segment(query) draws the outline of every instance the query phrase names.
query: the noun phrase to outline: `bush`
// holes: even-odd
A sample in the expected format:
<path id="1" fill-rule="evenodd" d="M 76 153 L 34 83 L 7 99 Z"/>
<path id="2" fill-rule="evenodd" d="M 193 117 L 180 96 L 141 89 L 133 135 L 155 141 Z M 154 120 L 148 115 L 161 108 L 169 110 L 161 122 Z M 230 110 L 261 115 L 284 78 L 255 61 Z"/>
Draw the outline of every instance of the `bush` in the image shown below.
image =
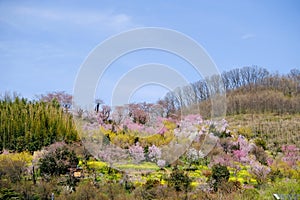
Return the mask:
<path id="1" fill-rule="evenodd" d="M 0 199 L 3 200 L 7 200 L 15 198 L 15 199 L 19 199 L 21 196 L 22 195 L 16 192 L 13 189 L 3 188 L 1 189 L 0 190 Z"/>
<path id="2" fill-rule="evenodd" d="M 266 141 L 261 138 L 256 138 L 254 141 L 255 145 L 259 147 L 262 147 L 264 151 L 265 150 L 267 149 L 267 145 Z"/>
<path id="3" fill-rule="evenodd" d="M 219 186 L 223 183 L 228 181 L 230 175 L 229 171 L 226 166 L 223 166 L 219 164 L 212 166 L 212 174 L 210 178 L 211 183 L 213 187 L 214 191 L 217 191 Z"/>
<path id="4" fill-rule="evenodd" d="M 267 159 L 268 157 L 266 153 L 262 147 L 258 146 L 254 147 L 251 151 L 251 152 L 261 164 L 266 165 L 267 165 Z"/>
<path id="5" fill-rule="evenodd" d="M 185 174 L 183 170 L 180 170 L 176 167 L 175 167 L 169 177 L 167 181 L 168 181 L 168 185 L 169 187 L 173 187 L 177 192 L 180 191 L 188 191 L 190 188 L 190 184 L 192 181 L 186 173 Z"/>
<path id="6" fill-rule="evenodd" d="M 74 167 L 76 167 L 78 163 L 78 159 L 76 156 L 74 151 L 71 151 L 65 146 L 58 148 L 51 152 L 48 152 L 44 157 L 40 159 L 39 163 L 40 173 L 43 175 L 57 175 L 66 174 L 69 170 L 69 168 Z"/>

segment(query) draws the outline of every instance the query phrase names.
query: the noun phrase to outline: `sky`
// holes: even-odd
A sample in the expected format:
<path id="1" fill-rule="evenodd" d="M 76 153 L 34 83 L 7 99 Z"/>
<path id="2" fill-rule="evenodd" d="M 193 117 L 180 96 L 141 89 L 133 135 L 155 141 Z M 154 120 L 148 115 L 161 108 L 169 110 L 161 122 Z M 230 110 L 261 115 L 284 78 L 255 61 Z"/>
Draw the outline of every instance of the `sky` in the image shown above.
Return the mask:
<path id="1" fill-rule="evenodd" d="M 0 0 L 0 94 L 6 91 L 17 92 L 28 98 L 32 98 L 36 95 L 54 91 L 65 91 L 72 94 L 76 78 L 81 66 L 95 47 L 113 35 L 136 28 L 149 27 L 160 27 L 174 30 L 184 34 L 193 39 L 205 49 L 220 71 L 225 71 L 235 68 L 254 65 L 267 68 L 271 72 L 287 73 L 294 68 L 300 68 L 300 3 L 296 0 L 277 1 L 269 0 L 234 0 L 214 1 L 199 0 L 181 1 L 177 0 L 151 1 L 105 1 L 101 0 L 89 1 L 34 1 Z M 194 82 L 201 78 L 187 62 L 176 56 L 167 52 L 150 49 L 128 53 L 112 63 L 98 83 L 96 96 L 107 102 L 111 100 L 112 92 L 120 78 L 129 71 L 140 65 L 147 63 L 159 63 L 170 66 L 184 76 L 188 82 Z M 132 92 L 131 101 L 153 101 L 163 97 L 168 90 L 157 84 L 153 84 L 138 88 Z"/>

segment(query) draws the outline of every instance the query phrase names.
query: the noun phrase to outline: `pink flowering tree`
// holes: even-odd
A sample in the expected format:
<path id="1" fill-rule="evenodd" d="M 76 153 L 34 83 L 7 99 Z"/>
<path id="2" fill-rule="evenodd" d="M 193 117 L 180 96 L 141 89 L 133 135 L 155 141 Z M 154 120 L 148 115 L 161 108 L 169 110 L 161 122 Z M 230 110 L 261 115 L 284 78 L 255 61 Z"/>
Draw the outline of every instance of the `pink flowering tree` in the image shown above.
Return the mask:
<path id="1" fill-rule="evenodd" d="M 167 131 L 163 123 L 166 119 L 162 117 L 161 118 L 161 114 L 157 109 L 158 105 L 154 104 L 150 104 L 143 103 L 139 104 L 130 104 L 126 107 L 128 107 L 128 112 L 127 116 L 119 123 L 126 127 L 130 130 L 145 134 L 163 134 Z"/>
<path id="2" fill-rule="evenodd" d="M 118 125 L 120 125 L 125 119 L 128 115 L 128 108 L 125 106 L 116 106 L 114 109 L 114 110 L 111 116 L 112 116 L 113 121 Z"/>
<path id="3" fill-rule="evenodd" d="M 291 167 L 295 167 L 297 166 L 297 162 L 300 162 L 300 159 L 299 148 L 296 147 L 296 145 L 285 145 L 283 146 L 282 147 L 282 151 L 284 155 L 282 159 L 285 162 Z"/>
<path id="4" fill-rule="evenodd" d="M 37 98 L 41 101 L 46 102 L 50 102 L 54 100 L 56 100 L 60 105 L 62 107 L 67 110 L 71 108 L 72 102 L 72 95 L 69 94 L 64 91 L 58 91 L 54 92 L 51 92 L 46 94 L 38 95 Z"/>
<path id="5" fill-rule="evenodd" d="M 107 105 L 102 105 L 101 109 L 98 114 L 99 123 L 101 124 L 103 123 L 107 123 L 108 119 L 110 118 L 111 112 L 111 107 Z"/>
<path id="6" fill-rule="evenodd" d="M 107 146 L 103 146 L 103 148 L 99 150 L 98 151 L 97 158 L 108 163 L 111 168 L 115 166 L 113 165 L 120 163 L 128 158 L 128 151 L 119 147 L 108 145 Z"/>
<path id="7" fill-rule="evenodd" d="M 149 160 L 153 162 L 157 162 L 161 157 L 161 149 L 157 147 L 154 145 L 152 145 L 152 146 L 148 148 L 148 156 Z"/>
<path id="8" fill-rule="evenodd" d="M 250 166 L 249 173 L 252 174 L 257 181 L 258 184 L 260 185 L 266 182 L 267 181 L 267 177 L 271 170 L 268 166 L 263 165 L 257 161 L 255 160 L 251 160 L 250 162 Z"/>
<path id="9" fill-rule="evenodd" d="M 161 168 L 165 167 L 166 163 L 166 161 L 161 159 L 157 161 L 157 166 Z"/>
<path id="10" fill-rule="evenodd" d="M 145 124 L 149 119 L 148 112 L 151 106 L 150 104 L 142 103 L 138 104 L 130 104 L 128 105 L 129 111 L 129 117 L 131 117 L 132 118 L 134 123 L 143 124 Z"/>
<path id="11" fill-rule="evenodd" d="M 235 166 L 233 158 L 231 155 L 224 153 L 219 153 L 219 154 L 214 156 L 211 161 L 210 165 L 212 166 L 218 164 L 229 167 L 234 168 L 236 168 L 236 164 Z"/>
<path id="12" fill-rule="evenodd" d="M 206 125 L 207 123 L 209 127 L 209 131 L 213 133 L 214 135 L 219 137 L 222 138 L 230 137 L 231 136 L 230 133 L 230 129 L 229 131 L 228 126 L 229 126 L 226 120 L 224 119 L 220 120 L 222 121 L 206 121 Z"/>
<path id="13" fill-rule="evenodd" d="M 137 143 L 129 148 L 129 153 L 135 163 L 139 163 L 144 160 L 145 160 L 144 150 L 142 146 L 140 146 L 138 142 Z"/>
<path id="14" fill-rule="evenodd" d="M 248 142 L 246 138 L 240 135 L 239 135 L 237 143 L 237 145 L 239 148 L 238 150 L 234 150 L 233 152 L 234 158 L 238 161 L 243 163 L 247 163 L 249 159 L 249 153 L 252 147 Z"/>

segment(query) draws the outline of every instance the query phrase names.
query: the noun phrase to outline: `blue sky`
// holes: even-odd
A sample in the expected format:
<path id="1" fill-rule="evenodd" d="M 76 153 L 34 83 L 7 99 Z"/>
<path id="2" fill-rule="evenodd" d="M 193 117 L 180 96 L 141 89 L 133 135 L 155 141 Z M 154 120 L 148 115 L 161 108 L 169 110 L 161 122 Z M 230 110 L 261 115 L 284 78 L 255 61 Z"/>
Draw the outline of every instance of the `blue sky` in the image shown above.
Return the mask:
<path id="1" fill-rule="evenodd" d="M 9 91 L 16 91 L 29 98 L 35 95 L 53 91 L 65 91 L 72 93 L 74 81 L 81 65 L 90 52 L 100 43 L 111 36 L 133 28 L 144 27 L 161 27 L 176 30 L 192 38 L 204 47 L 221 71 L 239 67 L 255 65 L 266 68 L 272 72 L 286 73 L 293 68 L 300 68 L 300 3 L 296 1 L 268 1 L 264 0 L 242 1 L 237 0 L 221 1 L 176 1 L 172 0 L 158 1 L 30 1 L 1 0 L 0 5 L 0 92 Z M 186 77 L 188 81 L 193 82 L 200 78 L 187 63 L 174 56 L 164 52 L 147 50 L 140 52 L 134 52 L 121 58 L 112 64 L 99 85 L 96 95 L 108 102 L 110 97 L 109 93 L 119 78 L 130 69 L 142 64 L 152 62 L 166 64 L 172 66 Z M 133 101 L 143 100 L 152 101 L 161 97 L 167 92 L 155 84 L 141 89 L 134 94 Z"/>

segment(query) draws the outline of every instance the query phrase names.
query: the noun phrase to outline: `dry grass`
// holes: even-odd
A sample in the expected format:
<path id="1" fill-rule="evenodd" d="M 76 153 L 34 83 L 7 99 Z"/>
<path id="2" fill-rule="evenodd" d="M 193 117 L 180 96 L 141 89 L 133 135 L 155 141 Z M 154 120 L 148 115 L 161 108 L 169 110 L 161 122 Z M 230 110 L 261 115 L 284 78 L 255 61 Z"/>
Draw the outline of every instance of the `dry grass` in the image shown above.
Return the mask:
<path id="1" fill-rule="evenodd" d="M 237 131 L 241 127 L 250 128 L 254 137 L 259 137 L 266 140 L 268 148 L 272 150 L 275 150 L 285 144 L 294 144 L 300 147 L 300 114 L 292 114 L 294 115 L 286 114 L 281 115 L 273 114 L 244 114 L 240 115 L 228 116 L 226 118 L 229 123 L 230 127 Z"/>

